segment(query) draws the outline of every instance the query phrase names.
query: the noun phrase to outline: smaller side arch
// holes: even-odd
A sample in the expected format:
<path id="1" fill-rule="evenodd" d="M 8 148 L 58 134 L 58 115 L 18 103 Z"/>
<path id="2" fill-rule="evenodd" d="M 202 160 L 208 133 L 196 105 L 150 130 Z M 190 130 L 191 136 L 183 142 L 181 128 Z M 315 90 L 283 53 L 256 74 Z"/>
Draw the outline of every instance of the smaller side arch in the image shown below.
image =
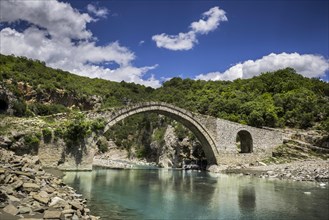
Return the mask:
<path id="1" fill-rule="evenodd" d="M 249 131 L 245 130 L 240 130 L 237 134 L 237 135 L 236 139 L 240 141 L 240 153 L 252 153 L 253 151 L 253 140 L 251 135 Z"/>

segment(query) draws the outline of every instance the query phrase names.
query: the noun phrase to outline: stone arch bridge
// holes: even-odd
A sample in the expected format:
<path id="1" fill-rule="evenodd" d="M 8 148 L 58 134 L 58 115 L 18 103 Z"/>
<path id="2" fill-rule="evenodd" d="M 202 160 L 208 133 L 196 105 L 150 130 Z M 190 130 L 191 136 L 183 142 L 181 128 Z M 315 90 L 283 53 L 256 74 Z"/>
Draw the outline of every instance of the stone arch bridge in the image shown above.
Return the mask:
<path id="1" fill-rule="evenodd" d="M 89 113 L 89 117 L 93 118 L 97 118 L 101 117 L 107 121 L 104 131 L 105 132 L 112 126 L 123 119 L 136 114 L 152 112 L 167 116 L 181 123 L 192 131 L 201 143 L 206 157 L 209 164 L 230 163 L 234 160 L 240 161 L 240 163 L 247 162 L 251 160 L 261 160 L 265 155 L 269 155 L 274 147 L 283 143 L 282 133 L 274 130 L 257 128 L 232 122 L 218 118 L 194 113 L 167 103 L 157 102 L 145 102 L 113 109 L 99 113 Z M 240 141 L 240 148 L 237 148 L 237 136 Z"/>

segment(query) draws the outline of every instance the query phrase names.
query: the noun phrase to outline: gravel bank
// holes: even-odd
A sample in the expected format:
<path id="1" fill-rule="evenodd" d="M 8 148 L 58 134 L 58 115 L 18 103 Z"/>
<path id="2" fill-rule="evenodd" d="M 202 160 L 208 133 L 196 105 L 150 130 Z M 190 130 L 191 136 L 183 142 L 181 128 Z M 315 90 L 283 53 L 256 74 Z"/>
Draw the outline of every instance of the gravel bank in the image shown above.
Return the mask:
<path id="1" fill-rule="evenodd" d="M 309 160 L 297 161 L 289 163 L 281 164 L 274 164 L 268 165 L 264 164 L 255 166 L 244 165 L 240 166 L 212 166 L 207 169 L 211 172 L 231 173 L 256 176 L 260 178 L 267 178 L 288 179 L 296 181 L 310 181 L 325 182 L 329 182 L 329 160 L 318 160 Z"/>

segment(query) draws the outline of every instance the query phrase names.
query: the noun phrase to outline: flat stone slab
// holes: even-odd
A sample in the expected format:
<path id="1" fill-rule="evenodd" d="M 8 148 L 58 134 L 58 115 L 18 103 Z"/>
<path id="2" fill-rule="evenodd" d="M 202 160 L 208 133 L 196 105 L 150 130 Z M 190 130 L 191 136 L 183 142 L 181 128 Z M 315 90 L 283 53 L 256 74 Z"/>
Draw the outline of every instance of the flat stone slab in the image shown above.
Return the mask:
<path id="1" fill-rule="evenodd" d="M 7 206 L 3 208 L 3 211 L 9 214 L 14 215 L 14 216 L 18 214 L 19 211 L 14 205 L 11 204 L 7 205 Z"/>
<path id="2" fill-rule="evenodd" d="M 37 200 L 39 202 L 46 204 L 49 202 L 49 198 L 47 197 L 43 197 L 38 194 L 37 195 L 33 195 L 33 199 Z"/>
<path id="3" fill-rule="evenodd" d="M 78 210 L 83 210 L 83 208 L 80 203 L 73 201 L 68 203 L 71 204 L 73 208 L 77 209 Z"/>
<path id="4" fill-rule="evenodd" d="M 66 215 L 64 214 L 72 214 L 76 212 L 75 210 L 71 209 L 66 209 L 68 210 L 64 210 L 63 209 L 62 214 Z"/>
<path id="5" fill-rule="evenodd" d="M 20 198 L 19 200 L 17 197 L 10 195 L 8 195 L 8 199 L 12 202 L 20 202 Z"/>
<path id="6" fill-rule="evenodd" d="M 42 218 L 47 219 L 60 219 L 61 217 L 61 213 L 63 212 L 59 211 L 52 211 L 46 210 L 44 214 L 44 217 Z"/>
<path id="7" fill-rule="evenodd" d="M 13 187 L 11 188 L 16 189 L 22 186 L 23 185 L 23 181 L 19 179 L 10 185 Z"/>
<path id="8" fill-rule="evenodd" d="M 24 182 L 23 187 L 26 191 L 36 191 L 40 189 L 40 186 L 34 183 L 25 183 Z"/>
<path id="9" fill-rule="evenodd" d="M 20 207 L 19 210 L 19 214 L 25 214 L 33 212 L 31 211 L 33 210 L 29 207 Z"/>
<path id="10" fill-rule="evenodd" d="M 33 177 L 33 174 L 25 172 L 19 171 L 12 171 L 11 173 L 17 174 L 18 175 L 22 175 L 30 177 Z"/>

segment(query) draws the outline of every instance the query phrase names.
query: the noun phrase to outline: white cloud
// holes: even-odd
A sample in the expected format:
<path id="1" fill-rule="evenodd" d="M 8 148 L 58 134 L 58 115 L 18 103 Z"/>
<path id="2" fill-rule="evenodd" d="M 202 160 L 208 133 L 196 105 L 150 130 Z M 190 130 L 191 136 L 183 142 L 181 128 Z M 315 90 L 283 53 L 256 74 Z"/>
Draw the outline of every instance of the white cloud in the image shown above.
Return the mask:
<path id="1" fill-rule="evenodd" d="M 148 79 L 144 79 L 144 74 L 149 71 L 154 69 L 156 65 L 149 67 L 134 67 L 132 63 L 136 57 L 129 49 L 121 45 L 117 42 L 113 42 L 103 46 L 97 46 L 95 39 L 90 31 L 86 29 L 86 24 L 94 20 L 87 14 L 82 14 L 68 4 L 52 0 L 48 1 L 1 1 L 1 22 L 18 22 L 22 20 L 29 22 L 31 25 L 21 32 L 11 27 L 5 27 L 0 32 L 0 52 L 3 54 L 12 54 L 45 61 L 48 66 L 65 70 L 81 75 L 92 77 L 97 77 L 117 81 L 124 81 L 159 87 L 161 83 L 152 76 Z M 103 63 L 113 63 L 118 64 L 118 68 L 110 69 L 102 66 Z"/>
<path id="2" fill-rule="evenodd" d="M 297 73 L 301 74 L 307 77 L 319 77 L 324 76 L 325 72 L 329 70 L 329 60 L 327 60 L 322 56 L 312 54 L 284 53 L 278 54 L 272 53 L 268 55 L 256 60 L 249 60 L 242 63 L 237 64 L 227 70 L 223 72 L 212 72 L 204 74 L 198 75 L 195 79 L 208 80 L 233 80 L 239 78 L 250 78 L 258 75 L 263 72 L 267 72 L 285 68 L 290 67 L 295 69 Z"/>
<path id="3" fill-rule="evenodd" d="M 92 13 L 98 17 L 106 18 L 109 12 L 107 8 L 102 7 L 98 8 L 92 4 L 88 4 L 87 7 L 88 12 Z"/>
<path id="4" fill-rule="evenodd" d="M 0 22 L 7 22 L 11 23 L 21 20 L 27 21 L 33 24 L 46 29 L 53 38 L 60 38 L 87 39 L 91 37 L 92 33 L 86 29 L 86 24 L 93 20 L 89 15 L 84 13 L 82 14 L 76 10 L 71 7 L 68 3 L 59 2 L 55 0 L 41 1 L 28 0 L 22 1 L 16 1 L 0 0 L 0 12 L 1 16 L 0 18 Z"/>
<path id="5" fill-rule="evenodd" d="M 203 17 L 206 19 L 201 19 L 197 22 L 193 22 L 190 26 L 195 33 L 207 34 L 207 33 L 216 29 L 221 21 L 226 21 L 228 20 L 225 14 L 226 14 L 224 10 L 220 9 L 218 8 L 220 7 L 214 7 L 207 11 L 208 12 L 203 13 Z"/>
<path id="6" fill-rule="evenodd" d="M 157 47 L 176 51 L 177 50 L 189 50 L 193 48 L 196 43 L 198 43 L 197 37 L 196 39 L 197 34 L 206 34 L 216 29 L 219 25 L 221 21 L 228 21 L 224 11 L 218 7 L 214 7 L 203 13 L 203 18 L 196 22 L 192 22 L 190 26 L 192 30 L 186 33 L 180 33 L 177 35 L 169 35 L 164 33 L 152 36 L 152 40 L 156 42 Z"/>
<path id="7" fill-rule="evenodd" d="M 159 35 L 155 35 L 151 38 L 156 42 L 157 47 L 161 48 L 162 47 L 171 50 L 187 50 L 192 49 L 197 40 L 193 31 L 188 33 L 180 33 L 177 35 L 167 35 L 163 33 Z"/>

